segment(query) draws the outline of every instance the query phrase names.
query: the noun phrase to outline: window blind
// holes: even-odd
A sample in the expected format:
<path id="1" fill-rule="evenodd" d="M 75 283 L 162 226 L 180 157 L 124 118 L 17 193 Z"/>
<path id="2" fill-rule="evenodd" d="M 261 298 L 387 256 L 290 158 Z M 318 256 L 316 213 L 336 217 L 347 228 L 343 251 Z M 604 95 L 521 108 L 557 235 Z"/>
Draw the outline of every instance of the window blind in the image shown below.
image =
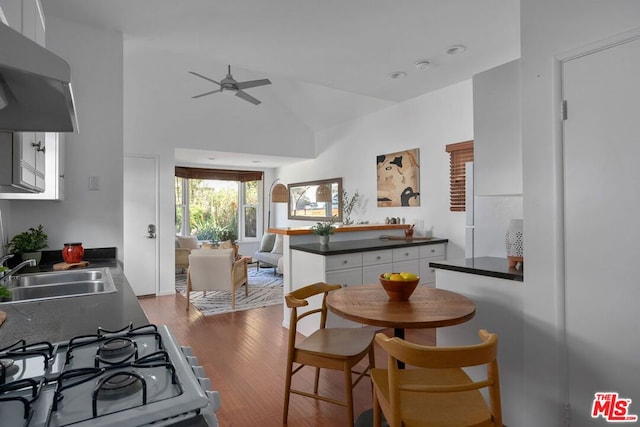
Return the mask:
<path id="1" fill-rule="evenodd" d="M 466 178 L 465 163 L 473 161 L 473 140 L 446 145 L 446 150 L 450 155 L 450 211 L 466 211 L 466 199 L 465 188 Z"/>
<path id="2" fill-rule="evenodd" d="M 193 179 L 221 180 L 240 181 L 238 182 L 258 181 L 263 179 L 263 171 L 251 171 L 233 170 L 181 167 L 175 166 L 175 176 L 180 178 Z"/>

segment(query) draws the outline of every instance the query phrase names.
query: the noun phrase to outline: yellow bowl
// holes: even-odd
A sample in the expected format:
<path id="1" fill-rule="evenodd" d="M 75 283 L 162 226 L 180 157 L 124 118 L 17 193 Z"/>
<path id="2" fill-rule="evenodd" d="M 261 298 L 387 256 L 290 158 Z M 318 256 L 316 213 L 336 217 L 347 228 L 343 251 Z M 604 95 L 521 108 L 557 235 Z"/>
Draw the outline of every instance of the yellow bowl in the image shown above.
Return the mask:
<path id="1" fill-rule="evenodd" d="M 381 274 L 379 278 L 381 284 L 386 292 L 388 296 L 390 301 L 407 301 L 411 296 L 420 281 L 419 277 L 413 280 L 394 281 L 385 279 Z"/>

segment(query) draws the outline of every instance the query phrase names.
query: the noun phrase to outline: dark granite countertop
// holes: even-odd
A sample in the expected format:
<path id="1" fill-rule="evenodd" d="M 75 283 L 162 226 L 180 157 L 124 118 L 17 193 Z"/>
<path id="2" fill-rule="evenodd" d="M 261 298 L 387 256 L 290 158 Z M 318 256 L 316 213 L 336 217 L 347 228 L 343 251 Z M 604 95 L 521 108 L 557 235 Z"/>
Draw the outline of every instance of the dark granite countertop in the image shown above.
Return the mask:
<path id="1" fill-rule="evenodd" d="M 524 278 L 523 266 L 518 270 L 508 267 L 508 263 L 506 258 L 488 257 L 478 257 L 476 258 L 441 261 L 434 261 L 429 263 L 429 267 L 466 273 L 505 279 L 523 282 Z"/>
<path id="2" fill-rule="evenodd" d="M 87 268 L 109 267 L 117 292 L 113 293 L 54 299 L 43 301 L 0 304 L 0 310 L 7 312 L 7 319 L 0 328 L 0 348 L 10 345 L 21 339 L 31 342 L 46 340 L 54 343 L 65 341 L 76 335 L 95 334 L 98 327 L 114 330 L 120 329 L 131 322 L 136 326 L 147 324 L 148 320 L 124 275 L 122 267 L 116 258 L 94 258 L 93 255 L 102 256 L 110 253 L 85 251 L 85 260 L 91 262 Z M 43 262 L 37 267 L 23 270 L 19 273 L 42 271 L 51 271 L 54 263 L 59 262 L 55 257 L 49 261 L 43 252 Z"/>
<path id="3" fill-rule="evenodd" d="M 411 246 L 418 246 L 444 243 L 448 242 L 448 239 L 438 238 L 431 238 L 430 240 L 408 239 L 395 240 L 375 239 L 350 240 L 344 241 L 330 241 L 327 246 L 321 246 L 320 243 L 312 243 L 292 245 L 290 247 L 291 250 L 297 250 L 326 256 L 350 253 L 399 248 Z"/>

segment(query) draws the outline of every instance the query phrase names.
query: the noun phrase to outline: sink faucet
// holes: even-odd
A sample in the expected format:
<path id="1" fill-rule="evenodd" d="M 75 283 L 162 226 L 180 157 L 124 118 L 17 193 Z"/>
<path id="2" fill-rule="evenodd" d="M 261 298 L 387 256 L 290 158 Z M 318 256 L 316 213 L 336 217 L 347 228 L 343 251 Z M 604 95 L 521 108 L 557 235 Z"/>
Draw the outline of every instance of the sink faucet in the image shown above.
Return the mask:
<path id="1" fill-rule="evenodd" d="M 0 258 L 0 266 L 3 266 L 6 262 L 6 261 L 14 256 L 14 254 L 8 254 L 1 257 Z"/>
<path id="2" fill-rule="evenodd" d="M 8 271 L 4 272 L 4 273 L 0 278 L 0 283 L 4 283 L 8 284 L 14 274 L 27 265 L 32 267 L 36 266 L 36 261 L 33 259 L 29 259 L 22 262 L 12 269 Z"/>

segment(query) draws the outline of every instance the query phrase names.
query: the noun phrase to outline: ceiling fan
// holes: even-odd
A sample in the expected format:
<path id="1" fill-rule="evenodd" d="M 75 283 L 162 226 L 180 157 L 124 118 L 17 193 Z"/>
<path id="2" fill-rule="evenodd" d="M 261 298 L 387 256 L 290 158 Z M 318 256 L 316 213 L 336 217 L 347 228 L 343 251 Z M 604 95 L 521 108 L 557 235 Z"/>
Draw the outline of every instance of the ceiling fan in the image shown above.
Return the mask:
<path id="1" fill-rule="evenodd" d="M 238 82 L 231 75 L 230 65 L 228 65 L 228 73 L 225 78 L 218 82 L 201 74 L 191 71 L 189 73 L 214 83 L 221 87 L 217 90 L 209 91 L 192 97 L 195 99 L 219 92 L 223 93 L 234 94 L 243 99 L 256 105 L 260 104 L 262 102 L 243 91 L 244 89 L 271 84 L 271 82 L 267 79 L 254 80 L 250 81 Z"/>

